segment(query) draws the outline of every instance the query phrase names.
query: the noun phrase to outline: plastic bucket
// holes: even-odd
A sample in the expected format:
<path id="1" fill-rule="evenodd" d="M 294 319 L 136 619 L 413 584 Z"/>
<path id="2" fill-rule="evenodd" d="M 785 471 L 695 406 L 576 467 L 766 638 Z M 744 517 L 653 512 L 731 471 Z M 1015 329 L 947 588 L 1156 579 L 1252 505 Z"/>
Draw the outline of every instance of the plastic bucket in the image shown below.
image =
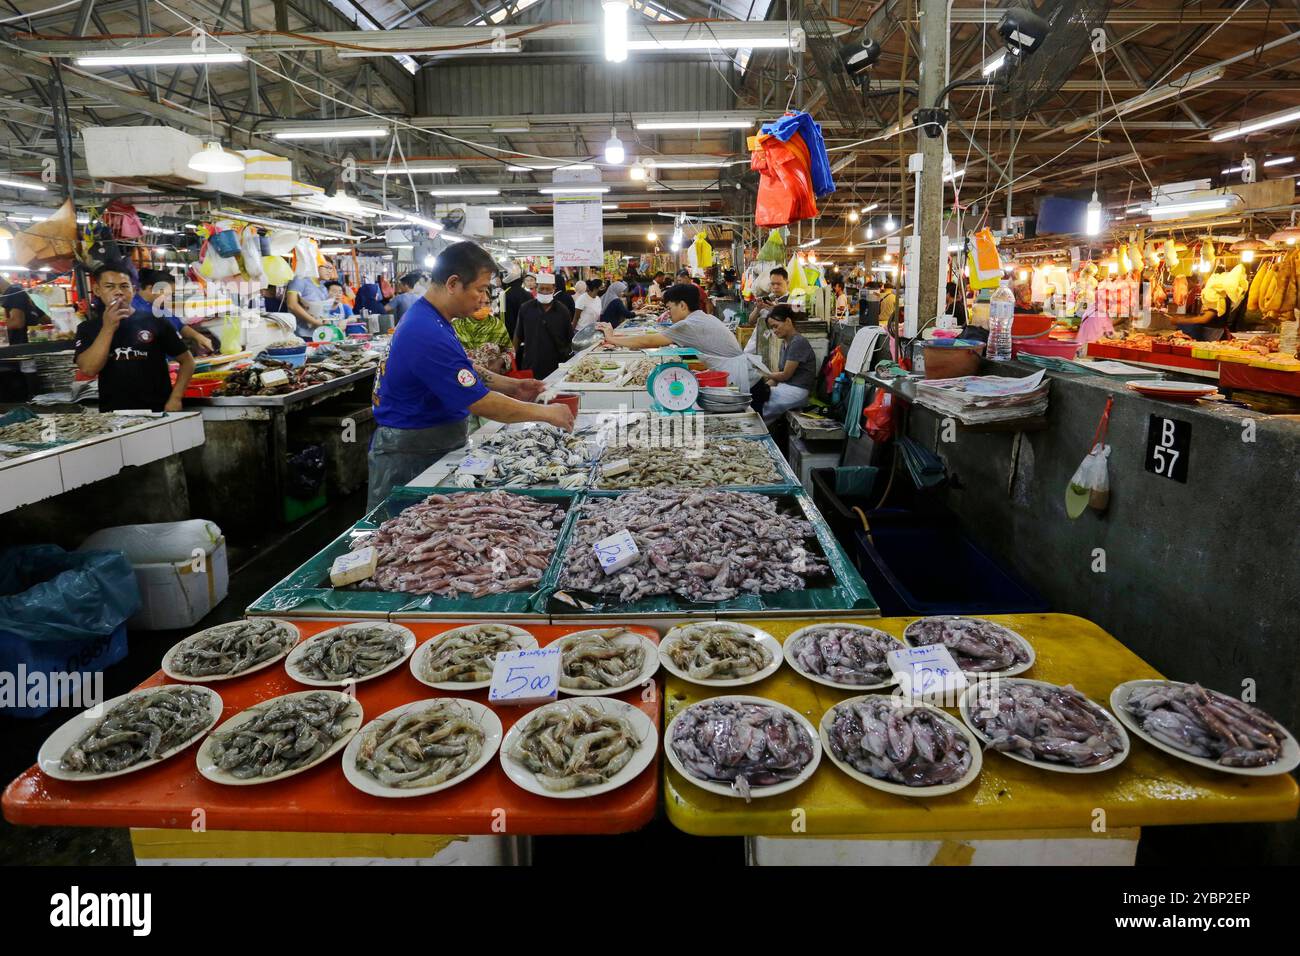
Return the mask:
<path id="1" fill-rule="evenodd" d="M 233 258 L 240 254 L 241 248 L 238 234 L 232 230 L 224 230 L 213 234 L 210 240 L 212 246 L 222 257 Z"/>
<path id="2" fill-rule="evenodd" d="M 296 348 L 273 348 L 265 350 L 265 355 L 269 358 L 295 366 L 302 366 L 306 361 L 306 346 Z"/>

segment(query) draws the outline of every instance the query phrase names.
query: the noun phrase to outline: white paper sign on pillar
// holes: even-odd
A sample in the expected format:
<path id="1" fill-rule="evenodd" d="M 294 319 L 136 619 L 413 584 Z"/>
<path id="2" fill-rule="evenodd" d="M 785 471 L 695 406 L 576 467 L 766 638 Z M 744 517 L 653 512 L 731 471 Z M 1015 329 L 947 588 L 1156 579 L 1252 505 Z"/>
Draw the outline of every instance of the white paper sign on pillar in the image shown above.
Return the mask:
<path id="1" fill-rule="evenodd" d="M 604 261 L 602 208 L 603 194 L 595 189 L 589 192 L 561 192 L 553 194 L 554 261 L 555 267 L 584 266 L 600 266 Z M 577 170 L 560 168 L 553 172 L 553 185 L 565 188 L 579 188 L 584 185 L 600 186 L 601 176 L 599 169 Z"/>

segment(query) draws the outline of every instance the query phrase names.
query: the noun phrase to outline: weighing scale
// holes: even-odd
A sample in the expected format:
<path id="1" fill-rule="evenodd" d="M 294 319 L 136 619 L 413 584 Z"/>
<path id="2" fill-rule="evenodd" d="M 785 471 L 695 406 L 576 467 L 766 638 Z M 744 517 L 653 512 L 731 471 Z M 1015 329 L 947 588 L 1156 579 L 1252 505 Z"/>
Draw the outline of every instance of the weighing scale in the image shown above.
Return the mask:
<path id="1" fill-rule="evenodd" d="M 646 388 L 653 401 L 652 411 L 661 414 L 683 414 L 696 412 L 694 408 L 699 392 L 699 383 L 686 364 L 678 362 L 670 362 L 658 365 L 648 377 Z"/>

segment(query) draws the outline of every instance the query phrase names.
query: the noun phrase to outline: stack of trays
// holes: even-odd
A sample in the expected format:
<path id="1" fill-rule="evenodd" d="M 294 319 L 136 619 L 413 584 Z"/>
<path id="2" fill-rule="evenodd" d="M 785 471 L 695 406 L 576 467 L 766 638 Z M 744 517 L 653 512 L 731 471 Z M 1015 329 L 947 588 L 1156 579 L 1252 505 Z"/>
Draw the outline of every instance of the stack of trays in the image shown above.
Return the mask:
<path id="1" fill-rule="evenodd" d="M 750 396 L 741 394 L 736 388 L 724 387 L 700 387 L 697 402 L 704 411 L 725 414 L 731 414 L 743 412 L 750 406 Z"/>

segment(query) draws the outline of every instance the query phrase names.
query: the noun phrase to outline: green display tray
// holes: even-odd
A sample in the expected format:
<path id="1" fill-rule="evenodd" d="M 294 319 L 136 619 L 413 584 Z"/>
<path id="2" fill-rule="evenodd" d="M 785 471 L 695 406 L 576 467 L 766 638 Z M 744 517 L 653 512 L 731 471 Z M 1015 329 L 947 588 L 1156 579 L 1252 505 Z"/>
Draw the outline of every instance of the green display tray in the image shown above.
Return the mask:
<path id="1" fill-rule="evenodd" d="M 761 494 L 796 504 L 812 526 L 816 540 L 828 562 L 835 583 L 829 586 L 801 590 L 741 595 L 722 602 L 691 602 L 674 595 L 661 595 L 630 603 L 597 603 L 587 592 L 578 592 L 573 596 L 592 606 L 584 607 L 560 597 L 559 572 L 555 576 L 556 586 L 547 594 L 543 609 L 556 616 L 628 614 L 672 614 L 710 612 L 730 616 L 741 613 L 786 612 L 809 612 L 839 610 L 877 611 L 878 607 L 864 581 L 805 492 L 798 488 L 765 490 L 745 489 L 746 493 Z M 569 548 L 576 545 L 577 537 L 575 527 L 582 500 L 573 507 L 559 553 L 561 571 Z M 631 491 L 591 491 L 582 498 L 614 497 L 635 493 Z"/>
<path id="2" fill-rule="evenodd" d="M 559 531 L 555 555 L 535 590 L 473 598 L 334 588 L 329 584 L 329 571 L 337 557 L 348 552 L 355 536 L 373 530 L 385 521 L 435 493 L 454 495 L 467 493 L 467 489 L 398 487 L 381 504 L 248 607 L 248 614 L 279 614 L 304 610 L 373 616 L 396 613 L 427 613 L 431 616 L 457 615 L 482 616 L 536 614 L 558 576 L 563 545 L 577 513 L 573 508 L 578 492 L 552 489 L 532 489 L 512 490 L 508 493 L 561 504 L 568 511 Z"/>

